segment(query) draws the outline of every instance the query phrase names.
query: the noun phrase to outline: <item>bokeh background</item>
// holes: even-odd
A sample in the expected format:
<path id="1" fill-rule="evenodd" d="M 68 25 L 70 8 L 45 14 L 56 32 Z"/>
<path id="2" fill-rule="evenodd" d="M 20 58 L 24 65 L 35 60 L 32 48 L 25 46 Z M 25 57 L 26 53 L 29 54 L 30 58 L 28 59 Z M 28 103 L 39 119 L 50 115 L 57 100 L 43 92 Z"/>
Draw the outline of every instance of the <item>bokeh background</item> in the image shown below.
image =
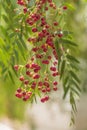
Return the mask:
<path id="1" fill-rule="evenodd" d="M 87 0 L 72 0 L 72 5 L 73 5 L 71 10 L 68 14 L 66 20 L 67 20 L 68 28 L 74 32 L 74 37 L 78 45 L 78 49 L 74 54 L 80 61 L 80 70 L 79 77 L 81 81 L 82 94 L 81 94 L 79 102 L 77 103 L 78 111 L 75 118 L 75 125 L 70 127 L 69 125 L 70 121 L 70 106 L 68 101 L 66 100 L 62 100 L 62 90 L 58 91 L 57 95 L 54 96 L 54 93 L 52 96 L 53 98 L 54 99 L 45 104 L 43 104 L 38 101 L 38 103 L 36 104 L 30 104 L 17 99 L 14 95 L 16 89 L 18 85 L 18 83 L 17 82 L 15 86 L 10 80 L 10 78 L 4 82 L 3 82 L 2 78 L 1 78 L 0 79 L 0 130 L 54 130 L 87 130 Z M 0 37 L 4 37 L 2 35 L 1 28 L 0 31 Z M 7 26 L 7 25 L 3 22 L 4 25 Z M 56 0 L 55 0 L 56 2 L 58 1 Z M 1 4 L 0 6 L 1 8 Z M 1 77 L 1 74 L 0 75 L 0 76 Z"/>

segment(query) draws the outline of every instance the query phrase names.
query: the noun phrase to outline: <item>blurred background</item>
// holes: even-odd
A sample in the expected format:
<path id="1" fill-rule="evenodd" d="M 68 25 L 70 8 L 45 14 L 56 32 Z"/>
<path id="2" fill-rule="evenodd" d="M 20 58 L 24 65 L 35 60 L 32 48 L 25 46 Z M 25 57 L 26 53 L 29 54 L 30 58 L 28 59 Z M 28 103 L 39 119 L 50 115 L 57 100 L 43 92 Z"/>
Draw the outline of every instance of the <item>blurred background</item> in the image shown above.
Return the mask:
<path id="1" fill-rule="evenodd" d="M 54 130 L 87 130 L 87 0 L 72 0 L 71 2 L 73 6 L 74 10 L 72 8 L 67 17 L 68 28 L 72 30 L 74 32 L 74 36 L 76 41 L 78 45 L 79 46 L 77 51 L 73 53 L 75 53 L 76 57 L 78 57 L 80 61 L 80 69 L 79 78 L 81 79 L 81 83 L 82 93 L 80 99 L 81 100 L 77 103 L 78 111 L 75 118 L 75 125 L 70 127 L 69 125 L 70 121 L 70 106 L 68 101 L 66 100 L 62 100 L 62 90 L 59 90 L 57 94 L 57 95 L 52 94 L 52 100 L 45 104 L 40 103 L 39 99 L 36 105 L 36 103 L 32 104 L 28 104 L 28 101 L 27 103 L 17 99 L 16 97 L 15 99 L 14 93 L 18 85 L 18 82 L 14 85 L 15 84 L 10 81 L 10 76 L 6 82 L 2 82 L 2 78 L 0 78 L 0 130 Z M 2 36 L 2 31 L 0 28 L 0 36 Z M 7 26 L 7 25 L 3 22 L 4 25 Z M 14 75 L 15 81 L 16 79 Z M 14 3 L 13 3 L 14 5 L 16 4 Z M 1 73 L 0 75 L 1 77 Z"/>

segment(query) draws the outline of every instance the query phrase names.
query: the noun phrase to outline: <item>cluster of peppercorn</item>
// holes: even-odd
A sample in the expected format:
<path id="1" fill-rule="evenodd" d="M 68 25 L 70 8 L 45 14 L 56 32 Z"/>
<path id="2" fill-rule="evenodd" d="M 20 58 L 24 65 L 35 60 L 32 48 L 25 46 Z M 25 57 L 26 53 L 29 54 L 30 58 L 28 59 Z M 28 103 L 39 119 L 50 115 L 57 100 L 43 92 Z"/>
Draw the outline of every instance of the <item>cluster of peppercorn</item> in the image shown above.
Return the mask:
<path id="1" fill-rule="evenodd" d="M 29 9 L 27 5 L 32 0 L 18 0 L 17 3 L 23 7 L 23 12 L 26 16 L 27 13 L 27 17 L 25 22 L 27 23 L 27 26 L 31 27 L 32 34 L 33 35 L 28 38 L 29 43 L 32 43 L 33 47 L 31 51 L 32 52 L 31 57 L 24 66 L 19 65 L 15 65 L 14 68 L 16 71 L 20 71 L 20 75 L 19 80 L 22 82 L 21 87 L 18 88 L 16 92 L 16 97 L 21 98 L 25 101 L 35 98 L 36 93 L 37 94 L 41 96 L 41 102 L 44 102 L 49 100 L 49 93 L 52 91 L 57 91 L 58 89 L 58 76 L 60 75 L 57 68 L 58 68 L 58 57 L 55 46 L 54 41 L 55 43 L 55 39 L 60 38 L 64 35 L 59 27 L 58 28 L 59 24 L 55 17 L 49 24 L 49 21 L 46 16 L 50 14 L 50 10 L 54 10 L 55 14 L 57 12 L 57 8 L 55 4 L 52 0 L 36 0 L 34 9 L 30 10 Z M 63 5 L 62 10 L 66 10 L 67 8 L 68 7 L 64 6 Z"/>

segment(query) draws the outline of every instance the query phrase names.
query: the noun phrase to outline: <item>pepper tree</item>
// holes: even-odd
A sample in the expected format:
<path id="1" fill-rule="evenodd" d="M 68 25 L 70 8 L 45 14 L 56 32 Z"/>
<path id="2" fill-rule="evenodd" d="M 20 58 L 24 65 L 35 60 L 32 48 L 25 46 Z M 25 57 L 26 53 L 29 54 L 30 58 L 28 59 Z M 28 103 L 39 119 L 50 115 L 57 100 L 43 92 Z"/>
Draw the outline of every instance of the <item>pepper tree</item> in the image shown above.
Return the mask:
<path id="1" fill-rule="evenodd" d="M 36 101 L 37 96 L 39 96 L 42 103 L 44 103 L 51 99 L 51 95 L 49 94 L 55 91 L 59 91 L 60 86 L 59 83 L 62 82 L 63 92 L 63 98 L 64 100 L 68 94 L 72 110 L 71 111 L 71 120 L 73 124 L 74 122 L 74 114 L 75 114 L 77 110 L 76 105 L 76 98 L 79 97 L 80 93 L 81 90 L 79 86 L 80 82 L 79 77 L 78 79 L 79 62 L 76 57 L 72 55 L 73 51 L 77 51 L 78 47 L 74 40 L 72 31 L 68 29 L 67 20 L 66 20 L 68 13 L 73 6 L 68 2 L 64 0 L 60 1 L 52 0 L 17 0 L 13 1 L 9 0 L 4 1 L 6 2 L 1 1 L 2 5 L 1 18 L 2 23 L 4 20 L 5 28 L 1 22 L 0 26 L 2 33 L 2 37 L 5 39 L 0 39 L 1 44 L 0 45 L 1 58 L 0 61 L 2 75 L 4 79 L 8 78 L 8 75 L 14 84 L 15 82 L 14 77 L 14 73 L 18 78 L 20 82 L 20 85 L 19 85 L 15 94 L 16 97 L 22 99 L 23 101 L 27 101 L 31 102 Z"/>

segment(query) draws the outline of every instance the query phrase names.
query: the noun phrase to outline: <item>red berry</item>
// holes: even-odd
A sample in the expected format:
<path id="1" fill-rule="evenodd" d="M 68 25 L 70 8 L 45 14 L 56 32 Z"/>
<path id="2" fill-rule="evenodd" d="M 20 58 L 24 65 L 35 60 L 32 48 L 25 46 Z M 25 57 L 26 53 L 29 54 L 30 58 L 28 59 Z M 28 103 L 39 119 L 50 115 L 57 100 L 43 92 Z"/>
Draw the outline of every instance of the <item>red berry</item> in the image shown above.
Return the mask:
<path id="1" fill-rule="evenodd" d="M 17 90 L 18 93 L 21 93 L 22 91 L 21 87 L 20 89 L 19 87 Z"/>
<path id="2" fill-rule="evenodd" d="M 17 4 L 21 5 L 22 7 L 25 3 L 21 0 L 18 0 Z"/>
<path id="3" fill-rule="evenodd" d="M 60 38 L 64 35 L 61 33 L 59 33 L 58 36 Z"/>
<path id="4" fill-rule="evenodd" d="M 58 89 L 55 85 L 53 88 L 54 91 L 57 91 Z"/>
<path id="5" fill-rule="evenodd" d="M 58 63 L 57 61 L 56 61 L 52 63 L 54 64 L 55 67 Z"/>
<path id="6" fill-rule="evenodd" d="M 36 85 L 36 82 L 33 82 L 31 86 L 32 89 L 35 89 Z"/>
<path id="7" fill-rule="evenodd" d="M 23 101 L 27 101 L 27 98 L 25 97 L 24 96 Z"/>
<path id="8" fill-rule="evenodd" d="M 17 72 L 19 68 L 19 66 L 18 65 L 14 65 L 14 68 Z"/>
<path id="9" fill-rule="evenodd" d="M 30 91 L 26 93 L 30 96 L 32 95 L 32 92 Z"/>
<path id="10" fill-rule="evenodd" d="M 54 76 L 54 77 L 59 75 L 59 72 L 56 72 L 51 75 Z"/>
<path id="11" fill-rule="evenodd" d="M 25 80 L 24 83 L 26 85 L 28 85 L 29 81 L 27 80 Z"/>
<path id="12" fill-rule="evenodd" d="M 33 58 L 32 56 L 31 61 L 34 61 L 34 57 Z"/>
<path id="13" fill-rule="evenodd" d="M 45 18 L 43 17 L 42 16 L 41 21 L 45 21 Z"/>
<path id="14" fill-rule="evenodd" d="M 22 96 L 22 93 L 16 93 L 15 96 L 19 98 L 22 98 L 23 94 Z"/>
<path id="15" fill-rule="evenodd" d="M 53 85 L 57 86 L 55 85 L 58 85 L 58 83 L 59 82 L 55 81 L 54 80 Z"/>
<path id="16" fill-rule="evenodd" d="M 22 95 L 25 96 L 26 94 L 25 90 L 23 93 L 22 91 Z"/>
<path id="17" fill-rule="evenodd" d="M 44 103 L 45 102 L 45 98 L 41 98 L 41 102 Z"/>
<path id="18" fill-rule="evenodd" d="M 53 2 L 51 1 L 53 0 L 48 0 L 49 3 Z"/>
<path id="19" fill-rule="evenodd" d="M 23 99 L 25 101 L 27 101 L 30 97 L 30 95 L 25 95 Z"/>
<path id="20" fill-rule="evenodd" d="M 49 61 L 47 60 L 43 60 L 42 63 L 45 64 L 49 64 Z"/>
<path id="21" fill-rule="evenodd" d="M 43 86 L 43 82 L 39 81 L 41 82 L 38 82 L 38 86 Z"/>
<path id="22" fill-rule="evenodd" d="M 31 21 L 28 21 L 29 26 L 30 25 L 33 25 L 35 23 Z"/>
<path id="23" fill-rule="evenodd" d="M 55 5 L 52 3 L 50 3 L 49 6 L 52 7 Z"/>
<path id="24" fill-rule="evenodd" d="M 47 30 L 44 28 L 42 31 L 43 33 L 47 33 Z"/>
<path id="25" fill-rule="evenodd" d="M 54 24 L 53 22 L 54 26 L 58 26 L 58 22 L 54 22 Z"/>
<path id="26" fill-rule="evenodd" d="M 37 28 L 33 28 L 32 31 L 33 32 L 37 32 L 38 31 Z"/>
<path id="27" fill-rule="evenodd" d="M 20 78 L 20 81 L 24 81 L 24 76 L 20 76 L 19 80 Z"/>
<path id="28" fill-rule="evenodd" d="M 60 76 L 59 72 L 56 72 L 57 77 L 59 74 Z"/>
<path id="29" fill-rule="evenodd" d="M 36 58 L 40 58 L 40 59 L 44 56 L 40 54 L 36 54 Z"/>
<path id="30" fill-rule="evenodd" d="M 38 68 L 38 65 L 34 63 L 31 64 L 31 69 L 35 69 Z"/>
<path id="31" fill-rule="evenodd" d="M 56 67 L 50 67 L 51 72 L 52 71 L 56 71 Z"/>
<path id="32" fill-rule="evenodd" d="M 52 57 L 50 56 L 48 56 L 48 58 L 50 61 Z"/>
<path id="33" fill-rule="evenodd" d="M 43 84 L 44 86 L 49 87 L 49 83 L 45 81 Z"/>
<path id="34" fill-rule="evenodd" d="M 30 64 L 26 64 L 25 66 L 27 69 L 30 68 Z"/>
<path id="35" fill-rule="evenodd" d="M 33 79 L 39 79 L 40 77 L 40 75 L 39 74 L 35 74 L 33 77 Z"/>
<path id="36" fill-rule="evenodd" d="M 45 87 L 43 90 L 42 88 L 42 92 L 45 93 L 46 91 Z"/>
<path id="37" fill-rule="evenodd" d="M 30 75 L 30 71 L 26 71 L 26 75 L 30 76 L 28 75 Z"/>
<path id="38" fill-rule="evenodd" d="M 48 101 L 49 100 L 49 96 L 45 96 L 45 101 Z"/>
<path id="39" fill-rule="evenodd" d="M 37 83 L 35 82 L 33 82 L 32 85 L 36 86 Z"/>
<path id="40" fill-rule="evenodd" d="M 27 13 L 27 8 L 25 8 L 23 9 L 24 13 Z"/>
<path id="41" fill-rule="evenodd" d="M 67 10 L 67 6 L 63 6 L 63 10 Z"/>
<path id="42" fill-rule="evenodd" d="M 47 92 L 50 92 L 51 91 L 50 87 L 48 87 L 46 88 Z"/>
<path id="43" fill-rule="evenodd" d="M 40 38 L 43 38 L 44 36 L 43 32 L 39 32 L 38 35 Z"/>
<path id="44" fill-rule="evenodd" d="M 48 9 L 48 7 L 45 7 L 46 12 Z"/>
<path id="45" fill-rule="evenodd" d="M 23 100 L 26 101 L 29 99 L 30 99 L 30 98 L 32 94 L 32 92 L 28 91 L 30 92 L 27 92 L 24 96 Z"/>
<path id="46" fill-rule="evenodd" d="M 34 69 L 34 72 L 37 73 L 38 73 L 39 70 L 38 69 Z"/>
<path id="47" fill-rule="evenodd" d="M 33 50 L 31 51 L 37 52 L 39 48 L 35 47 L 31 49 Z"/>
<path id="48" fill-rule="evenodd" d="M 47 28 L 51 27 L 47 24 L 46 26 L 45 24 L 45 28 L 49 29 Z"/>

